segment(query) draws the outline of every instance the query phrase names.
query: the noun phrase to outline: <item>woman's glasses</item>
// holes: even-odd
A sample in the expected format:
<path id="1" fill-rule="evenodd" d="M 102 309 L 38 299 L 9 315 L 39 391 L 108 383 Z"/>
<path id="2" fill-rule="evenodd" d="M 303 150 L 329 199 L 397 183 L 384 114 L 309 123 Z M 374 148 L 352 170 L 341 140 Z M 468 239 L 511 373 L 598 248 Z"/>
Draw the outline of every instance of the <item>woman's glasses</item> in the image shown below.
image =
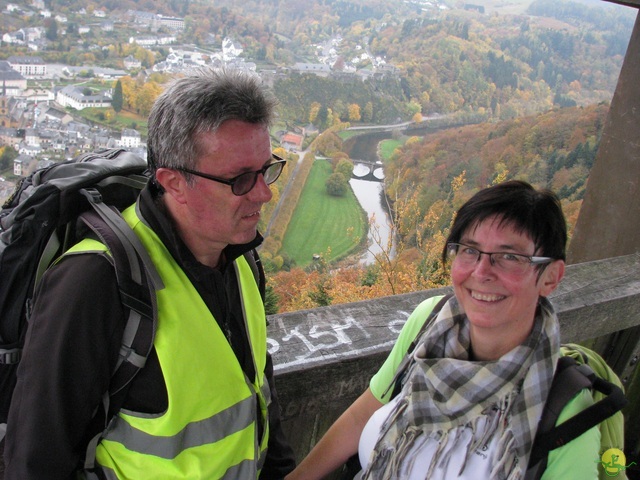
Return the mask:
<path id="1" fill-rule="evenodd" d="M 530 265 L 542 265 L 550 263 L 555 259 L 548 257 L 532 256 L 507 252 L 485 252 L 481 251 L 476 248 L 460 243 L 447 243 L 447 256 L 456 262 L 463 266 L 469 267 L 474 266 L 480 261 L 481 255 L 488 255 L 491 265 L 504 272 L 520 274 L 525 272 Z"/>

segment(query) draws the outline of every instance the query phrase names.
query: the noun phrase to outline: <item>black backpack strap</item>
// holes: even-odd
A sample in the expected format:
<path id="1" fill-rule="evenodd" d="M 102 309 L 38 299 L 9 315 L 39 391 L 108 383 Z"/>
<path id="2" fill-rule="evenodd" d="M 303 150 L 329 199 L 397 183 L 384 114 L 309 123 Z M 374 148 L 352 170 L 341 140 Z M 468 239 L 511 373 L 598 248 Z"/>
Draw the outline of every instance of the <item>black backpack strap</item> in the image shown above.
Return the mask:
<path id="1" fill-rule="evenodd" d="M 424 333 L 431 325 L 443 307 L 453 295 L 449 293 L 443 296 L 434 307 L 429 314 L 415 337 L 409 346 L 405 355 L 405 357 L 401 364 L 400 364 L 392 382 L 382 395 L 385 396 L 391 388 L 393 388 L 391 398 L 394 398 L 400 391 L 402 387 L 402 383 L 411 363 L 413 359 L 411 355 L 417 344 Z"/>
<path id="2" fill-rule="evenodd" d="M 246 260 L 251 268 L 260 292 L 261 297 L 264 303 L 265 297 L 266 279 L 263 267 L 260 258 L 256 249 L 252 249 L 244 254 Z"/>
<path id="3" fill-rule="evenodd" d="M 108 248 L 113 259 L 118 284 L 123 304 L 129 312 L 125 326 L 118 360 L 111 378 L 109 390 L 103 397 L 103 407 L 105 414 L 105 429 L 121 408 L 125 400 L 131 381 L 144 365 L 153 345 L 157 324 L 157 308 L 155 292 L 164 286 L 148 254 L 135 234 L 124 220 L 120 214 L 101 203 L 92 203 L 94 210 L 83 213 L 80 218 L 99 238 Z M 89 443 L 86 451 L 85 468 L 90 469 L 94 467 L 96 447 L 104 431 L 100 431 Z"/>
<path id="4" fill-rule="evenodd" d="M 579 364 L 572 357 L 562 356 L 559 360 L 547 401 L 544 408 L 530 457 L 526 480 L 532 480 L 539 479 L 546 468 L 549 451 L 561 447 L 590 429 L 596 426 L 619 411 L 626 405 L 627 401 L 622 390 L 616 385 L 599 377 L 587 364 Z M 560 414 L 569 401 L 584 388 L 594 389 L 604 394 L 604 398 L 557 426 L 555 425 Z"/>

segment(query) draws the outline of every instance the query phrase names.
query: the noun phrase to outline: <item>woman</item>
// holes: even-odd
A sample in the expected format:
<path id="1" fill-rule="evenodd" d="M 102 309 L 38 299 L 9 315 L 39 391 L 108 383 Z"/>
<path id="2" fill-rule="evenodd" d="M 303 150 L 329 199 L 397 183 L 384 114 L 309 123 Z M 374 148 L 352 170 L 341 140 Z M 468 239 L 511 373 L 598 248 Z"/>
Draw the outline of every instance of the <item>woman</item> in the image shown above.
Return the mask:
<path id="1" fill-rule="evenodd" d="M 537 191 L 525 182 L 510 181 L 480 191 L 462 206 L 457 215 L 443 251 L 443 262 L 449 266 L 455 295 L 444 305 L 434 321 L 425 331 L 408 357 L 406 352 L 439 298 L 429 299 L 419 305 L 407 321 L 391 353 L 366 390 L 334 424 L 308 456 L 286 480 L 321 478 L 342 464 L 358 450 L 362 467 L 361 478 L 384 479 L 519 479 L 524 477 L 533 441 L 559 356 L 559 327 L 557 317 L 546 297 L 553 292 L 563 277 L 565 264 L 566 223 L 556 196 L 547 191 Z M 598 428 L 594 428 L 566 445 L 551 452 L 543 479 L 597 479 L 596 462 L 600 440 Z M 561 414 L 559 422 L 592 404 L 591 394 L 584 390 L 574 398 Z M 392 398 L 393 384 L 401 374 L 403 379 L 401 391 Z"/>

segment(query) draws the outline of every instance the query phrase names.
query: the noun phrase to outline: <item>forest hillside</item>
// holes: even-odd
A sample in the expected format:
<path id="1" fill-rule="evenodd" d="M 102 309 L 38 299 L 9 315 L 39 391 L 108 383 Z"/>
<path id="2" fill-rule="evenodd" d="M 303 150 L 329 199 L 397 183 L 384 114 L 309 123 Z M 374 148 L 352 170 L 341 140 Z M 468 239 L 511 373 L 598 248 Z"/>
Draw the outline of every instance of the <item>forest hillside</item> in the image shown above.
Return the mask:
<path id="1" fill-rule="evenodd" d="M 480 188 L 509 179 L 520 179 L 528 181 L 540 188 L 550 188 L 559 194 L 571 233 L 577 218 L 589 173 L 593 164 L 609 106 L 603 103 L 594 106 L 558 108 L 548 112 L 495 123 L 486 123 L 442 130 L 420 137 L 403 138 L 402 143 L 385 162 L 385 187 L 393 212 L 397 242 L 392 256 L 389 239 L 377 237 L 375 241 L 384 248 L 373 265 L 363 266 L 353 261 L 331 266 L 320 262 L 305 270 L 293 267 L 286 271 L 268 272 L 270 308 L 282 312 L 397 294 L 442 286 L 448 283 L 447 273 L 440 262 L 440 255 L 455 211 Z"/>

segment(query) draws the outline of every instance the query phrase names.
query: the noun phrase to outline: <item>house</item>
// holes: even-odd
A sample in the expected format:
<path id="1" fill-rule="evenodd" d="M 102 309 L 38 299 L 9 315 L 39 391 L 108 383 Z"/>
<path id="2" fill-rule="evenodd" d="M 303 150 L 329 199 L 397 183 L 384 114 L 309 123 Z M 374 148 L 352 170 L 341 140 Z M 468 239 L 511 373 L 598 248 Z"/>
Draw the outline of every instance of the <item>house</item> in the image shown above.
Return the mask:
<path id="1" fill-rule="evenodd" d="M 47 102 L 55 100 L 55 95 L 51 90 L 45 89 L 28 89 L 16 95 L 17 98 L 21 98 L 27 101 L 32 103 L 43 102 Z"/>
<path id="2" fill-rule="evenodd" d="M 142 65 L 140 61 L 131 55 L 129 55 L 123 59 L 123 64 L 126 70 L 138 69 L 141 68 Z"/>
<path id="3" fill-rule="evenodd" d="M 184 31 L 185 24 L 184 19 L 180 18 L 157 15 L 153 20 L 151 26 L 153 30 L 157 30 L 162 27 L 164 27 L 170 30 L 180 31 Z"/>
<path id="4" fill-rule="evenodd" d="M 29 128 L 25 130 L 25 144 L 30 147 L 40 147 L 40 136 L 38 130 L 33 128 Z"/>
<path id="5" fill-rule="evenodd" d="M 158 41 L 157 37 L 149 35 L 142 35 L 138 36 L 129 38 L 129 43 L 135 43 L 140 46 L 153 46 L 157 45 Z"/>
<path id="6" fill-rule="evenodd" d="M 71 115 L 64 111 L 54 107 L 50 106 L 43 110 L 41 116 L 44 120 L 49 121 L 60 124 L 64 126 L 68 125 L 74 119 Z"/>
<path id="7" fill-rule="evenodd" d="M 27 81 L 24 76 L 12 68 L 8 61 L 0 61 L 0 84 L 3 94 L 10 96 L 15 96 L 27 89 Z"/>
<path id="8" fill-rule="evenodd" d="M 138 148 L 141 144 L 141 140 L 140 133 L 133 129 L 123 129 L 121 135 L 118 145 L 119 146 L 126 149 Z"/>
<path id="9" fill-rule="evenodd" d="M 242 47 L 235 44 L 231 38 L 225 37 L 222 43 L 223 60 L 228 61 L 240 55 L 243 51 Z"/>
<path id="10" fill-rule="evenodd" d="M 86 95 L 81 89 L 71 85 L 64 87 L 57 92 L 56 99 L 57 102 L 64 107 L 71 107 L 80 110 L 89 107 L 105 108 L 111 106 L 111 98 L 103 93 Z"/>
<path id="11" fill-rule="evenodd" d="M 11 56 L 6 60 L 12 68 L 26 78 L 32 78 L 45 77 L 47 73 L 47 67 L 41 57 L 37 56 Z"/>
<path id="12" fill-rule="evenodd" d="M 35 157 L 25 154 L 19 154 L 19 156 L 14 159 L 13 166 L 13 171 L 14 175 L 19 176 L 26 176 L 30 174 L 36 168 L 37 162 Z"/>
<path id="13" fill-rule="evenodd" d="M 21 132 L 18 128 L 4 127 L 0 127 L 0 145 L 7 145 L 11 146 L 15 148 L 19 145 L 22 140 Z"/>
<path id="14" fill-rule="evenodd" d="M 10 97 L 3 94 L 0 98 L 0 126 L 11 128 L 19 128 L 24 114 L 25 108 L 22 102 L 15 97 Z"/>
<path id="15" fill-rule="evenodd" d="M 302 150 L 302 146 L 304 138 L 304 136 L 302 135 L 290 132 L 286 132 L 282 137 L 281 140 L 281 146 L 287 150 Z"/>
<path id="16" fill-rule="evenodd" d="M 4 34 L 2 40 L 7 43 L 23 45 L 40 40 L 44 35 L 44 27 L 32 27 L 30 28 L 23 28 L 18 30 L 14 32 Z"/>
<path id="17" fill-rule="evenodd" d="M 290 68 L 295 72 L 302 73 L 312 73 L 319 76 L 323 77 L 327 77 L 331 74 L 331 70 L 329 65 L 324 64 L 320 63 L 319 64 L 303 63 L 298 62 L 294 64 L 294 66 Z"/>

